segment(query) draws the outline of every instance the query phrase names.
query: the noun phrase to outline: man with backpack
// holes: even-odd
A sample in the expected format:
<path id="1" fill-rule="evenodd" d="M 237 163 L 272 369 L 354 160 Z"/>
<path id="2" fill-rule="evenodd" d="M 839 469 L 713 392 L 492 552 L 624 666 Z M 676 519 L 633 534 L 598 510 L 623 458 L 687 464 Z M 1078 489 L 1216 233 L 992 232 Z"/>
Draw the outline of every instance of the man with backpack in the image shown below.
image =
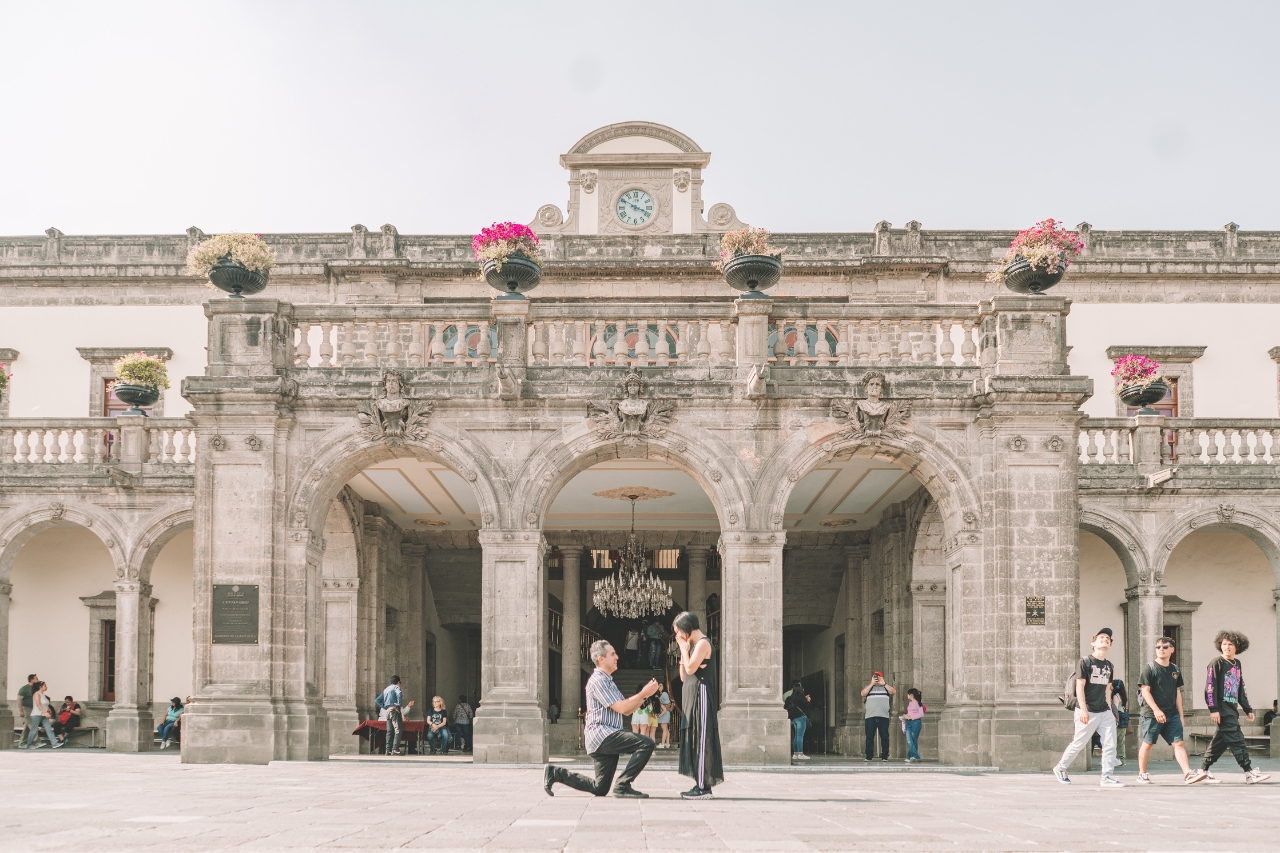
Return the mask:
<path id="1" fill-rule="evenodd" d="M 1162 636 L 1156 643 L 1155 661 L 1143 668 L 1139 681 L 1139 688 L 1142 705 L 1139 731 L 1141 739 L 1138 758 L 1139 772 L 1135 782 L 1142 784 L 1152 784 L 1147 769 L 1151 750 L 1161 736 L 1172 746 L 1175 757 L 1184 774 L 1184 782 L 1189 783 L 1191 775 L 1188 756 L 1184 742 L 1183 719 L 1183 701 L 1180 689 L 1184 683 L 1178 666 L 1170 661 L 1176 648 L 1173 640 Z"/>
<path id="2" fill-rule="evenodd" d="M 1053 769 L 1054 776 L 1060 783 L 1069 784 L 1068 767 L 1078 754 L 1090 745 L 1094 732 L 1100 733 L 1102 748 L 1102 787 L 1121 787 L 1125 785 L 1113 776 L 1117 761 L 1116 749 L 1117 721 L 1111 709 L 1111 698 L 1114 667 L 1106 658 L 1112 643 L 1112 630 L 1104 627 L 1092 639 L 1090 656 L 1081 659 L 1067 684 L 1063 699 L 1064 705 L 1076 714 L 1074 737 Z"/>
<path id="3" fill-rule="evenodd" d="M 403 713 L 412 708 L 414 703 L 412 700 L 402 707 L 403 701 L 400 676 L 394 674 L 388 687 L 374 700 L 379 710 L 379 719 L 386 721 L 386 755 L 397 755 L 401 754 L 399 749 L 403 730 Z"/>

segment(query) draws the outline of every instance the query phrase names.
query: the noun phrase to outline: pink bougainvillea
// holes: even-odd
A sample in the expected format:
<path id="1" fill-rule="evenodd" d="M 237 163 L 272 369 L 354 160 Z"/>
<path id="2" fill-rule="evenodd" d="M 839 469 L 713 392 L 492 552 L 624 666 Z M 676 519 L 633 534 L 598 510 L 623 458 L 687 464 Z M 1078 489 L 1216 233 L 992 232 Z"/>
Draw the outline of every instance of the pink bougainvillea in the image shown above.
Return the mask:
<path id="1" fill-rule="evenodd" d="M 1146 385 L 1162 378 L 1159 372 L 1160 364 L 1144 355 L 1126 354 L 1118 359 L 1111 374 L 1115 379 L 1116 389 L 1134 385 Z"/>
<path id="2" fill-rule="evenodd" d="M 1046 273 L 1056 273 L 1067 270 L 1073 258 L 1085 248 L 1079 234 L 1060 227 L 1055 219 L 1049 218 L 1038 223 L 1031 228 L 1019 231 L 1006 252 L 1000 269 L 988 275 L 988 281 L 1003 284 L 1005 279 L 1004 268 L 1020 258 L 1025 259 L 1036 269 Z"/>
<path id="3" fill-rule="evenodd" d="M 535 262 L 541 265 L 543 261 L 537 236 L 527 225 L 511 222 L 501 222 L 482 229 L 473 239 L 473 249 L 477 260 L 483 265 L 485 261 L 493 260 L 499 270 L 510 254 L 518 250 Z"/>

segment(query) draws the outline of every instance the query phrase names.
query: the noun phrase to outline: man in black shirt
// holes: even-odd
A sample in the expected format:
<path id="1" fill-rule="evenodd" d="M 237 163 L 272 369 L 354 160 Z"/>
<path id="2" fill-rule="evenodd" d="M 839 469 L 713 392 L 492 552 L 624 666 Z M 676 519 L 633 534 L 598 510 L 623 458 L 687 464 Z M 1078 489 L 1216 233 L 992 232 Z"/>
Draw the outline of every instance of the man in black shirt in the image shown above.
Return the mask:
<path id="1" fill-rule="evenodd" d="M 1102 745 L 1102 787 L 1123 787 L 1123 783 L 1115 778 L 1117 725 L 1115 717 L 1111 710 L 1111 697 L 1114 666 L 1106 659 L 1112 642 L 1112 630 L 1104 627 L 1092 639 L 1090 656 L 1080 660 L 1076 672 L 1076 698 L 1077 702 L 1074 737 L 1053 770 L 1056 780 L 1067 785 L 1071 781 L 1067 774 L 1067 768 L 1077 755 L 1090 744 L 1095 731 L 1100 734 Z"/>
<path id="2" fill-rule="evenodd" d="M 1191 773 L 1184 740 L 1183 723 L 1183 701 L 1180 689 L 1184 683 L 1180 670 L 1171 660 L 1175 648 L 1173 640 L 1163 636 L 1156 642 L 1155 661 L 1143 668 L 1139 681 L 1139 689 L 1142 701 L 1140 725 L 1139 773 L 1135 780 L 1140 784 L 1152 784 L 1147 771 L 1150 751 L 1162 736 L 1173 748 L 1174 754 L 1184 774 L 1184 781 L 1189 780 Z"/>

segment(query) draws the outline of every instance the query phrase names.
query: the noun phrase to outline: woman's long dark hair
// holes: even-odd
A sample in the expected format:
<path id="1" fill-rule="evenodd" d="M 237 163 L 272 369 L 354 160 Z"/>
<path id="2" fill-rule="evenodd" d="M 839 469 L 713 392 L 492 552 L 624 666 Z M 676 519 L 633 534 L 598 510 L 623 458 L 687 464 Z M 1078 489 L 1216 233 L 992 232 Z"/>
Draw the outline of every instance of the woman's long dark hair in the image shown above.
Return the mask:
<path id="1" fill-rule="evenodd" d="M 677 615 L 673 621 L 674 628 L 686 634 L 690 633 L 695 630 L 700 630 L 700 625 L 697 615 L 688 611 L 684 611 Z"/>

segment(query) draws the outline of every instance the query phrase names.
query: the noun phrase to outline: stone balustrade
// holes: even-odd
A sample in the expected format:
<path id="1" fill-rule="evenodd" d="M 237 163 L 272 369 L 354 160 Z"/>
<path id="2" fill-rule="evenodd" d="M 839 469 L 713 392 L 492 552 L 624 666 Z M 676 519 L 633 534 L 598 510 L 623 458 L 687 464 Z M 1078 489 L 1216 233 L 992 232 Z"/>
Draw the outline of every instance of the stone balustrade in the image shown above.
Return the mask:
<path id="1" fill-rule="evenodd" d="M 979 310 L 975 305 L 936 304 L 923 306 L 840 304 L 806 305 L 780 302 L 770 311 L 770 345 L 773 362 L 793 366 L 869 366 L 874 365 L 977 366 L 981 318 Z"/>
<path id="2" fill-rule="evenodd" d="M 1082 465 L 1112 464 L 1243 465 L 1280 465 L 1280 419 L 1245 419 L 1165 418 L 1156 416 L 1151 418 L 1116 418 L 1088 419 L 1082 422 L 1078 440 L 1079 460 Z M 1159 452 L 1149 451 L 1149 459 L 1136 451 L 1139 428 L 1154 431 L 1159 443 L 1150 444 Z"/>
<path id="3" fill-rule="evenodd" d="M 115 418 L 97 418 L 25 419 L 0 419 L 0 465 L 100 464 L 132 461 L 156 464 L 189 464 L 195 461 L 195 437 L 192 423 L 184 418 L 133 418 L 129 421 L 140 420 L 145 440 L 139 442 L 138 459 L 126 460 L 124 431 L 135 425 L 124 426 Z"/>
<path id="4" fill-rule="evenodd" d="M 461 305 L 332 306 L 326 305 L 296 306 L 290 342 L 293 348 L 295 366 L 325 367 L 475 367 L 488 364 L 497 349 L 496 326 L 487 302 Z"/>

